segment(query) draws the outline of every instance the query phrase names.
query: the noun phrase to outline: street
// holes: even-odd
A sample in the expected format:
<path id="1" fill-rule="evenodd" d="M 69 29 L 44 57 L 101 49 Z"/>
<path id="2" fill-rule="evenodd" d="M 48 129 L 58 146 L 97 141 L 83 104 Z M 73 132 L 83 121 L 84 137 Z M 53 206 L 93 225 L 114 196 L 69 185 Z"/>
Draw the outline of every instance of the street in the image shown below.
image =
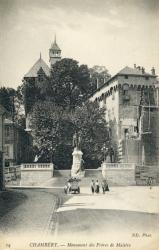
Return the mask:
<path id="1" fill-rule="evenodd" d="M 158 196 L 159 188 L 154 186 L 151 190 L 147 187 L 112 187 L 109 192 L 104 195 L 100 193 L 92 195 L 88 189 L 84 188 L 83 189 L 80 195 L 70 195 L 70 199 L 65 202 L 57 211 L 58 212 L 59 224 L 58 231 L 59 235 L 73 235 L 84 238 L 83 237 L 91 235 L 91 238 L 95 236 L 96 238 L 105 235 L 117 232 L 129 232 L 129 235 L 135 232 L 145 233 L 145 231 L 148 233 L 156 232 L 159 228 L 159 205 Z"/>
<path id="2" fill-rule="evenodd" d="M 50 221 L 51 216 L 54 215 L 54 211 L 56 208 L 56 204 L 58 204 L 57 200 L 57 196 L 53 193 L 52 189 L 21 189 L 17 190 L 13 190 L 7 193 L 7 197 L 9 196 L 10 200 L 6 198 L 5 193 L 3 193 L 4 199 L 1 194 L 0 207 L 1 214 L 0 223 L 0 232 L 6 234 L 12 234 L 17 233 L 15 234 L 24 235 L 29 233 L 27 232 L 38 233 L 36 234 L 47 232 Z"/>
<path id="3" fill-rule="evenodd" d="M 110 187 L 110 192 L 107 192 L 105 195 L 101 193 L 92 195 L 89 188 L 85 187 L 81 188 L 81 194 L 64 194 L 62 188 L 46 189 L 26 189 L 12 190 L 15 196 L 13 207 L 9 206 L 9 202 L 13 202 L 13 198 L 9 200 L 5 200 L 2 204 L 2 198 L 1 196 L 0 223 L 0 231 L 2 235 L 24 237 L 30 235 L 30 237 L 41 237 L 45 239 L 49 238 L 59 240 L 63 242 L 68 241 L 79 242 L 84 239 L 88 241 L 107 239 L 109 242 L 113 234 L 113 239 L 125 239 L 126 234 L 126 241 L 137 240 L 142 238 L 145 242 L 152 241 L 157 237 L 157 233 L 159 229 L 159 203 L 158 198 L 159 187 L 154 187 L 150 189 L 147 187 L 138 187 Z"/>

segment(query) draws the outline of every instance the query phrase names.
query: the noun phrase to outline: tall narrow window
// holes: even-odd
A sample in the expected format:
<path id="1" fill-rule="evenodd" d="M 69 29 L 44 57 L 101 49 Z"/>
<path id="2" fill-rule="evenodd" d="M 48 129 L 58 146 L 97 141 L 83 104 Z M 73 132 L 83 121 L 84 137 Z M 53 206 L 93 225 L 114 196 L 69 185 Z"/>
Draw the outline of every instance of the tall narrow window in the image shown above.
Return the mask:
<path id="1" fill-rule="evenodd" d="M 129 91 L 129 85 L 128 84 L 124 84 L 123 87 L 123 100 L 124 102 L 128 102 L 130 100 Z"/>
<path id="2" fill-rule="evenodd" d="M 5 137 L 9 137 L 10 135 L 10 130 L 9 126 L 6 126 L 5 129 Z"/>

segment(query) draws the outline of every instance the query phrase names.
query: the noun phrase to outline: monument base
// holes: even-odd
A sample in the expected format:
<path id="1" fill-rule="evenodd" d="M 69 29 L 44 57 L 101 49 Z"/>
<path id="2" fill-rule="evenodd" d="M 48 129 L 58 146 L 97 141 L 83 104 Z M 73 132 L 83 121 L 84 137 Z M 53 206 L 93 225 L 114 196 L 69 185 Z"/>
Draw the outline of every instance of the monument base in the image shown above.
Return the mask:
<path id="1" fill-rule="evenodd" d="M 82 170 L 81 172 L 81 168 L 82 158 L 83 153 L 76 147 L 75 149 L 74 147 L 74 150 L 72 154 L 73 156 L 73 162 L 71 172 L 71 177 L 76 178 L 80 178 Z"/>

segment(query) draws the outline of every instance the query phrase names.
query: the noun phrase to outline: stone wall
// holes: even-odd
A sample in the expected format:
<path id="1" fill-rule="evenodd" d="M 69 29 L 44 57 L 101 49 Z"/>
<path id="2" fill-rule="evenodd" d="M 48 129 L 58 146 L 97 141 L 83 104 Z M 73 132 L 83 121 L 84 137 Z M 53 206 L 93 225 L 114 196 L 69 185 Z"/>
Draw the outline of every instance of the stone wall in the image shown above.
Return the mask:
<path id="1" fill-rule="evenodd" d="M 23 186 L 42 186 L 53 177 L 53 164 L 49 163 L 51 164 L 44 163 L 40 164 L 37 163 L 37 164 L 32 163 L 34 164 L 22 164 L 21 167 L 21 178 L 20 185 Z"/>
<path id="2" fill-rule="evenodd" d="M 159 167 L 159 109 L 155 108 L 153 108 L 149 111 L 148 109 L 144 111 L 143 124 L 143 132 L 151 132 L 146 134 L 143 134 L 142 139 L 145 151 L 145 164 L 148 165 L 158 165 Z"/>
<path id="3" fill-rule="evenodd" d="M 140 140 L 126 139 L 128 140 L 124 140 L 122 141 L 123 149 L 123 162 L 135 163 L 137 164 L 141 163 L 141 142 Z"/>
<path id="4" fill-rule="evenodd" d="M 41 186 L 47 181 L 51 178 L 52 178 L 52 171 L 49 170 L 45 171 L 39 171 L 41 170 L 37 171 L 31 170 L 29 171 L 22 171 L 21 173 L 21 177 L 20 186 Z"/>
<path id="5" fill-rule="evenodd" d="M 113 168 L 115 169 L 106 169 L 106 178 L 109 184 L 109 185 L 126 186 L 132 185 L 136 185 L 135 178 L 135 170 L 133 169 L 117 169 Z"/>
<path id="6" fill-rule="evenodd" d="M 116 186 L 123 186 L 134 185 L 136 184 L 135 179 L 135 169 L 133 168 L 128 169 L 116 168 L 108 168 L 105 170 L 106 178 L 107 180 L 109 185 Z M 85 178 L 83 179 L 89 179 L 89 181 L 88 186 L 89 184 L 91 179 L 97 180 L 97 178 L 100 182 L 103 178 L 102 175 L 102 171 L 98 169 L 96 170 L 87 169 L 86 171 L 85 169 Z M 86 180 L 82 180 L 84 184 L 86 181 Z"/>

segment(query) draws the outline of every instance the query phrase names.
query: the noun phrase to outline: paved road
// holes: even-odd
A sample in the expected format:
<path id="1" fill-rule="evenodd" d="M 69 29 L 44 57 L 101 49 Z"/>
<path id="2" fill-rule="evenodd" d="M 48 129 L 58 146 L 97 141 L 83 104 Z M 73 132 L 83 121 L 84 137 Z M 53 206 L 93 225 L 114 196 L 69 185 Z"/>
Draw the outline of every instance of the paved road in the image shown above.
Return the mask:
<path id="1" fill-rule="evenodd" d="M 0 221 L 0 232 L 6 234 L 13 234 L 15 233 L 20 235 L 22 234 L 35 233 L 40 234 L 47 233 L 54 230 L 55 222 L 56 220 L 54 211 L 57 207 L 58 201 L 57 195 L 53 191 L 52 189 L 22 189 L 20 190 L 13 190 L 9 192 L 9 198 L 3 193 L 4 198 L 0 200 L 1 201 L 0 208 L 1 206 Z"/>
<path id="2" fill-rule="evenodd" d="M 79 241 L 82 239 L 89 241 L 105 239 L 111 239 L 111 238 L 127 240 L 130 242 L 136 240 L 140 239 L 140 243 L 148 242 L 155 239 L 159 231 L 159 202 L 158 197 L 159 191 L 159 187 L 155 187 L 151 190 L 147 187 L 115 187 L 110 189 L 110 191 L 104 195 L 103 194 L 95 195 L 90 194 L 90 190 L 87 188 L 83 188 L 80 195 L 68 195 L 69 199 L 65 203 L 61 205 L 57 211 L 58 215 L 58 226 L 57 235 L 59 235 L 61 240 L 67 241 Z M 136 233 L 140 234 L 138 238 L 132 235 Z M 139 241 L 135 243 L 139 246 Z"/>
<path id="3" fill-rule="evenodd" d="M 74 194 L 66 195 L 64 194 L 62 189 L 57 188 L 51 189 L 35 189 L 13 190 L 17 193 L 15 197 L 18 202 L 13 199 L 6 200 L 0 204 L 2 210 L 0 210 L 0 235 L 3 231 L 3 234 L 15 236 L 14 240 L 18 237 L 24 237 L 29 235 L 38 237 L 43 240 L 48 238 L 52 240 L 56 239 L 66 246 L 67 242 L 80 242 L 80 240 L 87 242 L 98 241 L 108 243 L 112 240 L 122 239 L 128 243 L 134 240 L 137 245 L 144 242 L 146 244 L 150 241 L 154 240 L 159 231 L 159 200 L 158 202 L 159 187 L 153 187 L 151 191 L 148 187 L 113 187 L 107 194 L 91 195 L 89 188 L 81 188 L 81 194 L 73 195 Z M 136 233 L 139 233 L 139 238 L 131 235 Z M 6 206 L 12 202 L 12 206 Z M 6 208 L 6 213 L 2 212 Z M 144 232 L 148 236 L 143 236 Z M 139 243 L 138 239 L 142 239 Z M 157 250 L 159 249 L 153 248 L 153 250 Z"/>

